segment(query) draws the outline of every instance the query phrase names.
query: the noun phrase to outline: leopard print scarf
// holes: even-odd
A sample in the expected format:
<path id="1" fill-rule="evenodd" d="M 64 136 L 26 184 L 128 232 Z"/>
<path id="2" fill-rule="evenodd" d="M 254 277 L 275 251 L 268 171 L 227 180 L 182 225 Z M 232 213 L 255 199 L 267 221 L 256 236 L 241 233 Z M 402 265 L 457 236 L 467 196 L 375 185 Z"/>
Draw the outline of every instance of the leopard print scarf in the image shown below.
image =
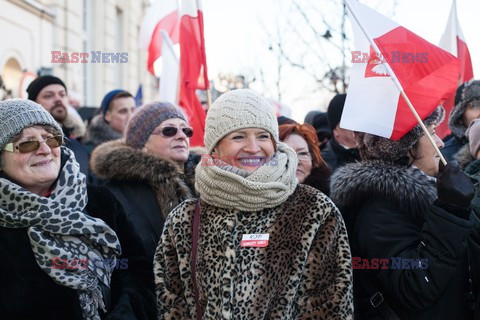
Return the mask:
<path id="1" fill-rule="evenodd" d="M 50 197 L 42 197 L 32 193 L 5 178 L 0 178 L 0 226 L 8 228 L 26 228 L 37 264 L 46 273 L 58 284 L 77 290 L 84 319 L 91 320 L 100 320 L 98 307 L 106 312 L 102 297 L 101 283 L 109 288 L 111 275 L 115 263 L 103 263 L 92 266 L 91 261 L 114 261 L 121 251 L 118 239 L 114 231 L 101 220 L 89 216 L 83 213 L 87 202 L 86 183 L 85 175 L 80 170 L 71 150 L 62 146 L 62 152 L 68 158 L 60 173 Z M 66 259 L 70 262 L 76 259 L 88 259 L 88 268 L 79 268 L 74 270 L 54 268 L 52 262 L 54 258 Z"/>
<path id="2" fill-rule="evenodd" d="M 285 201 L 294 191 L 297 185 L 296 173 L 297 165 L 297 158 L 295 152 L 285 144 L 281 142 L 277 144 L 278 149 L 274 157 L 269 161 L 252 173 L 245 177 L 226 169 L 226 167 L 213 165 L 205 165 L 204 160 L 198 164 L 196 169 L 195 186 L 202 200 L 217 207 L 231 209 L 237 209 L 243 211 L 257 211 L 267 208 L 276 207 Z"/>

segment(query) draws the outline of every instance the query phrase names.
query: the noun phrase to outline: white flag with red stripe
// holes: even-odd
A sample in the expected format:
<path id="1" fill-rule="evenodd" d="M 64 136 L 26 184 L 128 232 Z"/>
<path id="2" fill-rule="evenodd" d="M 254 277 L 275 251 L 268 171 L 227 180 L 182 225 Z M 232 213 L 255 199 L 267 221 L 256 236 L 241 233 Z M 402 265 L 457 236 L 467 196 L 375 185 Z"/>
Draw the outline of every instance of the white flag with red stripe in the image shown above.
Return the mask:
<path id="1" fill-rule="evenodd" d="M 161 56 L 163 39 L 161 30 L 165 30 L 173 43 L 179 43 L 179 19 L 178 0 L 156 0 L 148 10 L 142 22 L 139 37 L 139 47 L 142 49 L 148 49 L 148 58 L 147 67 L 150 73 L 155 75 L 154 68 L 155 61 Z"/>
<path id="2" fill-rule="evenodd" d="M 340 124 L 342 128 L 369 133 L 395 140 L 399 139 L 418 123 L 400 93 L 392 78 L 396 78 L 401 87 L 409 98 L 421 119 L 425 118 L 456 89 L 456 81 L 458 73 L 459 63 L 455 57 L 366 6 L 355 1 L 345 0 L 348 6 L 355 40 L 355 49 L 352 53 L 352 69 L 349 88 Z M 381 53 L 380 57 L 376 55 L 368 39 L 375 43 Z M 391 78 L 382 62 L 386 62 L 394 74 Z"/>
<path id="3" fill-rule="evenodd" d="M 468 81 L 474 78 L 472 63 L 470 55 L 465 38 L 462 31 L 459 23 L 457 14 L 456 1 L 454 0 L 451 8 L 447 25 L 444 33 L 440 41 L 439 46 L 449 52 L 460 60 L 460 69 L 458 77 L 458 85 Z M 436 130 L 437 134 L 442 138 L 449 134 L 450 130 L 448 126 L 448 122 L 444 121 Z M 452 94 L 451 96 L 443 105 L 448 115 L 452 109 L 454 104 L 454 98 L 455 94 Z"/>

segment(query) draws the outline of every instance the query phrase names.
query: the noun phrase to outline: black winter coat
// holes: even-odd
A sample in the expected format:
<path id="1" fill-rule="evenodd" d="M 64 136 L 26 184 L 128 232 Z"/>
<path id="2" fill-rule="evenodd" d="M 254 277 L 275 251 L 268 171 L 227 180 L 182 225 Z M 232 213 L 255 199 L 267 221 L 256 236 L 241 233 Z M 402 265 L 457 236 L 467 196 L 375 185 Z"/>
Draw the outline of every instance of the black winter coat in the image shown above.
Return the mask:
<path id="1" fill-rule="evenodd" d="M 446 319 L 473 319 L 471 308 L 472 302 L 466 299 L 472 288 L 473 300 L 478 296 L 480 269 L 480 212 L 472 212 L 469 219 L 462 219 L 434 204 L 436 197 L 435 181 L 417 169 L 397 166 L 378 161 L 372 161 L 346 165 L 332 176 L 331 193 L 332 200 L 337 204 L 345 218 L 350 239 L 353 260 L 354 276 L 355 319 L 383 319 L 378 309 L 372 307 L 370 299 L 377 290 L 383 295 L 387 304 L 401 319 Z M 379 259 L 387 259 L 387 268 L 383 269 Z M 473 282 L 471 288 L 469 284 L 470 277 Z M 470 264 L 467 255 L 468 251 L 470 256 Z"/>
<path id="2" fill-rule="evenodd" d="M 355 149 L 346 149 L 342 146 L 336 142 L 334 137 L 327 142 L 324 150 L 322 150 L 322 157 L 327 164 L 331 168 L 332 172 L 335 172 L 337 168 L 344 166 L 345 164 L 354 162 L 360 160 L 358 149 L 354 148 Z"/>
<path id="3" fill-rule="evenodd" d="M 66 319 L 83 320 L 82 313 L 76 290 L 58 284 L 42 270 L 36 263 L 28 236 L 26 228 L 13 229 L 0 227 L 0 307 L 0 319 L 5 320 L 62 320 Z"/>
<path id="4" fill-rule="evenodd" d="M 112 307 L 106 319 L 137 319 L 142 320 L 157 319 L 157 312 L 153 272 L 153 257 L 162 232 L 165 219 L 169 212 L 177 205 L 184 200 L 194 196 L 194 165 L 199 162 L 201 156 L 190 156 L 185 165 L 185 174 L 180 174 L 173 164 L 129 147 L 119 140 L 100 144 L 93 152 L 91 158 L 91 167 L 96 176 L 106 182 L 105 186 L 97 187 L 90 186 L 91 195 L 96 194 L 95 200 L 90 196 L 88 203 L 95 204 L 99 207 L 108 204 L 104 210 L 95 210 L 95 212 L 104 212 L 112 217 L 101 217 L 115 230 L 122 246 L 122 255 L 120 259 L 128 259 L 128 269 L 114 269 L 111 282 L 112 298 Z"/>

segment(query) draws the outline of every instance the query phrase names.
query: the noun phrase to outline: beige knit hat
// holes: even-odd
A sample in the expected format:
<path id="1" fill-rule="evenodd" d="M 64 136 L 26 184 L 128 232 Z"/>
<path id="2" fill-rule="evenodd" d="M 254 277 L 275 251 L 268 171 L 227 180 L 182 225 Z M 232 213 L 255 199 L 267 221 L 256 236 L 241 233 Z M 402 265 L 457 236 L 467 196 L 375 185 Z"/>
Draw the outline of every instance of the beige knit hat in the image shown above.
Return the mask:
<path id="1" fill-rule="evenodd" d="M 247 128 L 261 128 L 269 131 L 277 144 L 279 142 L 278 131 L 278 125 L 273 108 L 267 100 L 259 94 L 249 89 L 239 89 L 227 92 L 218 98 L 209 109 L 207 114 L 204 141 L 208 154 L 210 154 L 218 142 L 226 135 L 236 130 Z"/>

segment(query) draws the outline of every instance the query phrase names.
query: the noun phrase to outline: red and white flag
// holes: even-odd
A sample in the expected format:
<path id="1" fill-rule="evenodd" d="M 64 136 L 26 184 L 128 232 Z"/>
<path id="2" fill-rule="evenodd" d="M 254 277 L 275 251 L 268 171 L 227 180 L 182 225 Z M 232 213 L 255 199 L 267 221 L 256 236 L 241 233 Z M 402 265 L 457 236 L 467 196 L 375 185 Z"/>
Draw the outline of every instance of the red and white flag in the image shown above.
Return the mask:
<path id="1" fill-rule="evenodd" d="M 156 0 L 148 10 L 142 22 L 139 37 L 139 47 L 142 49 L 148 49 L 148 58 L 147 67 L 149 72 L 155 75 L 154 66 L 155 61 L 161 56 L 163 39 L 161 31 L 165 30 L 173 43 L 179 43 L 179 25 L 178 2 L 177 0 Z"/>
<path id="2" fill-rule="evenodd" d="M 203 140 L 206 114 L 195 93 L 197 89 L 205 90 L 209 88 L 209 84 L 207 72 L 207 67 L 205 49 L 203 15 L 200 0 L 182 0 L 180 30 L 180 35 L 179 39 L 180 47 L 180 105 L 186 112 L 189 118 L 190 124 L 194 130 L 194 134 L 191 140 L 191 146 L 204 146 Z"/>
<path id="3" fill-rule="evenodd" d="M 474 78 L 472 63 L 469 51 L 458 20 L 456 5 L 456 1 L 453 0 L 447 25 L 444 33 L 440 41 L 440 47 L 449 52 L 460 60 L 460 71 L 458 77 L 458 85 L 468 81 Z M 450 130 L 448 126 L 448 122 L 444 121 L 436 130 L 437 134 L 442 138 L 449 134 Z M 448 100 L 443 105 L 448 115 L 453 108 L 455 95 L 453 93 Z"/>
<path id="4" fill-rule="evenodd" d="M 398 81 L 399 86 L 403 89 L 415 108 L 421 119 L 425 118 L 441 103 L 456 90 L 459 65 L 458 59 L 449 53 L 428 42 L 415 34 L 368 7 L 355 1 L 345 0 L 349 10 L 355 41 L 355 56 L 352 51 L 353 64 L 348 92 L 340 124 L 342 128 L 369 133 L 395 140 L 399 139 L 416 125 L 417 121 L 402 97 L 399 90 L 394 81 Z M 381 54 L 381 58 L 376 55 L 368 39 L 375 43 Z M 382 60 L 388 65 L 394 73 L 391 78 Z"/>

